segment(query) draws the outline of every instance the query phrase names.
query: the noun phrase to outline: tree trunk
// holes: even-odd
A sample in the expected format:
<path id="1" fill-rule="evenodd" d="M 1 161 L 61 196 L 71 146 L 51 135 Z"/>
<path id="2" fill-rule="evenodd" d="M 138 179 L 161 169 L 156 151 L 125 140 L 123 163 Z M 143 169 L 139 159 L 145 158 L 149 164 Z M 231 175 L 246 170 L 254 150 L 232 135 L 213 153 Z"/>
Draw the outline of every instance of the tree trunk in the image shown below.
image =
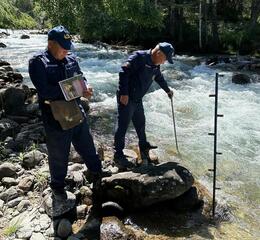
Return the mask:
<path id="1" fill-rule="evenodd" d="M 206 31 L 207 33 L 206 27 L 207 29 L 206 22 L 206 4 L 205 0 L 200 0 L 199 13 L 199 47 L 201 50 L 205 49 L 206 41 Z"/>
<path id="2" fill-rule="evenodd" d="M 209 12 L 211 20 L 212 38 L 212 49 L 216 51 L 218 50 L 219 44 L 219 39 L 218 28 L 217 17 L 216 6 L 217 0 L 209 0 L 209 5 L 210 10 Z"/>
<path id="3" fill-rule="evenodd" d="M 258 0 L 252 0 L 251 7 L 251 12 L 250 27 L 250 31 L 252 31 L 255 26 L 257 22 L 257 20 L 260 14 L 260 1 Z"/>

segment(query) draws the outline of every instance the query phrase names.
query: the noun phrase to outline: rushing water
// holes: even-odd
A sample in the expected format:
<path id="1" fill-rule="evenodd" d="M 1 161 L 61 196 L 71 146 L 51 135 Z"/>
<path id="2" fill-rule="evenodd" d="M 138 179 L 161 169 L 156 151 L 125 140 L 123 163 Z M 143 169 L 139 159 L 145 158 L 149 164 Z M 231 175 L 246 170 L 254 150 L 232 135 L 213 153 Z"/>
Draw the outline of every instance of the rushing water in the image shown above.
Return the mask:
<path id="1" fill-rule="evenodd" d="M 212 168 L 213 150 L 213 138 L 207 134 L 213 131 L 214 98 L 209 98 L 209 94 L 214 93 L 214 78 L 216 71 L 225 75 L 219 79 L 219 113 L 224 114 L 224 118 L 219 118 L 218 151 L 224 153 L 218 159 L 217 183 L 221 190 L 217 192 L 217 200 L 230 206 L 234 217 L 232 222 L 223 224 L 218 231 L 230 237 L 223 237 L 221 233 L 219 239 L 260 239 L 259 227 L 260 223 L 259 211 L 260 199 L 260 121 L 260 83 L 254 83 L 247 85 L 238 85 L 231 83 L 231 72 L 209 68 L 203 64 L 195 65 L 196 57 L 180 56 L 176 55 L 175 65 L 165 64 L 162 68 L 163 73 L 170 86 L 175 89 L 174 104 L 178 138 L 182 164 L 188 167 L 199 180 L 211 190 L 212 186 L 212 176 L 207 169 Z M 106 124 L 110 132 L 111 142 L 115 123 L 116 104 L 115 96 L 118 80 L 118 72 L 122 61 L 128 57 L 126 53 L 121 51 L 100 49 L 88 44 L 75 44 L 75 52 L 78 56 L 82 70 L 95 91 L 92 108 L 97 109 L 100 113 L 105 112 L 109 120 Z M 173 154 L 176 152 L 172 121 L 171 106 L 166 94 L 156 84 L 152 84 L 150 93 L 145 96 L 144 103 L 147 125 L 147 134 L 150 141 L 157 144 L 160 148 L 158 152 L 160 159 L 168 160 L 173 158 Z M 0 49 L 0 58 L 9 62 L 22 73 L 25 79 L 25 83 L 31 85 L 27 70 L 28 60 L 35 52 L 46 48 L 46 35 L 30 35 L 30 39 L 20 40 L 21 32 L 15 31 L 8 37 L 0 39 L 0 41 L 6 44 L 8 48 Z M 129 134 L 134 134 L 133 128 Z"/>

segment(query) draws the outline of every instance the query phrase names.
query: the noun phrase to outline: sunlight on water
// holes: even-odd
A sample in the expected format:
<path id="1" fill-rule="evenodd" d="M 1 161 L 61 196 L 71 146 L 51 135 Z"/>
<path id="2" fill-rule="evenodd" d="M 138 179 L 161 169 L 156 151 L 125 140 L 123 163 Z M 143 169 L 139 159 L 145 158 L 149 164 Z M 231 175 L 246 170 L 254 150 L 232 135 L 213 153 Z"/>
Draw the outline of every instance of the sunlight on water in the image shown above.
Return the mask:
<path id="1" fill-rule="evenodd" d="M 224 114 L 224 118 L 219 118 L 218 150 L 224 154 L 218 157 L 218 185 L 223 189 L 217 193 L 218 200 L 231 206 L 234 222 L 223 224 L 215 233 L 217 239 L 226 239 L 225 235 L 230 239 L 260 239 L 259 230 L 260 221 L 259 216 L 260 182 L 259 178 L 260 164 L 260 83 L 255 83 L 248 85 L 236 85 L 231 83 L 232 73 L 220 70 L 224 76 L 219 78 L 219 113 Z M 170 86 L 174 89 L 174 104 L 178 141 L 181 154 L 181 162 L 186 166 L 211 190 L 212 186 L 212 178 L 207 169 L 212 167 L 213 151 L 213 138 L 207 134 L 213 130 L 214 99 L 208 97 L 209 94 L 214 93 L 214 78 L 217 71 L 202 64 L 195 66 L 196 61 L 195 57 L 177 55 L 175 64 L 162 66 L 163 73 Z M 115 94 L 118 83 L 118 71 L 123 60 L 127 58 L 127 54 L 121 51 L 101 49 L 89 44 L 75 44 L 75 52 L 79 59 L 81 68 L 89 82 L 94 88 L 94 101 L 91 108 L 106 111 L 112 116 L 110 120 L 115 122 L 116 104 Z M 166 160 L 173 159 L 173 155 L 176 151 L 172 120 L 171 103 L 164 91 L 159 88 L 157 84 L 153 84 L 150 91 L 144 98 L 144 104 L 147 122 L 146 126 L 148 138 L 159 146 L 158 154 L 160 158 Z M 20 39 L 20 35 L 25 31 L 16 31 L 9 37 L 0 39 L 8 47 L 0 50 L 0 58 L 9 62 L 25 76 L 25 83 L 30 84 L 27 71 L 28 60 L 34 53 L 46 47 L 47 35 L 30 35 L 30 39 Z"/>

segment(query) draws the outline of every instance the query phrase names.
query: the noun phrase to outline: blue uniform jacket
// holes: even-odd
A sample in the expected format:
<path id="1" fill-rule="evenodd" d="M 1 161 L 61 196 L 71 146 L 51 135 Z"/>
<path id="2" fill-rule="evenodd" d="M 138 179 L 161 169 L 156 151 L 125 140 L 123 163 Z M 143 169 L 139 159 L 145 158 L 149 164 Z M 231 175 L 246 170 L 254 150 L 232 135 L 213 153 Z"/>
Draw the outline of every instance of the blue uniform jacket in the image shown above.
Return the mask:
<path id="1" fill-rule="evenodd" d="M 147 51 L 138 51 L 134 52 L 134 54 L 130 56 L 125 64 L 123 64 L 119 73 L 119 95 L 128 95 L 131 100 L 136 101 L 141 101 L 143 97 L 147 92 L 154 79 L 166 93 L 170 91 L 170 90 L 160 70 L 160 65 L 154 65 L 151 58 L 151 51 L 149 50 Z"/>
<path id="2" fill-rule="evenodd" d="M 44 103 L 45 100 L 65 100 L 64 96 L 58 82 L 67 78 L 73 77 L 73 76 L 78 74 L 82 74 L 81 70 L 75 57 L 75 55 L 71 54 L 67 55 L 63 60 L 58 60 L 53 57 L 47 49 L 46 51 L 40 52 L 33 56 L 29 61 L 29 74 L 32 81 L 38 93 L 39 105 L 42 111 L 43 115 L 43 120 L 47 121 L 56 125 L 58 124 L 54 119 L 51 112 L 50 106 Z M 79 105 L 82 111 L 85 115 L 84 111 L 80 104 L 80 100 L 77 99 Z"/>

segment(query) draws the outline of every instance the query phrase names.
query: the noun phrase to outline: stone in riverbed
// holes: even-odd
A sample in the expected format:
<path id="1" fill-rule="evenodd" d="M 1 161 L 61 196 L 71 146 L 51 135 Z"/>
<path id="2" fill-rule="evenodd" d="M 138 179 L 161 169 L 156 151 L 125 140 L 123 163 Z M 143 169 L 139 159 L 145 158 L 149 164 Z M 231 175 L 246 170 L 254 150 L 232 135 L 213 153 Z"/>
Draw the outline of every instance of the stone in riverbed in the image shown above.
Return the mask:
<path id="1" fill-rule="evenodd" d="M 17 168 L 11 163 L 6 162 L 0 165 L 0 180 L 5 177 L 15 177 L 17 175 L 16 172 Z"/>
<path id="2" fill-rule="evenodd" d="M 22 164 L 25 168 L 29 169 L 33 168 L 42 161 L 46 157 L 45 154 L 44 154 L 37 150 L 34 150 L 30 151 L 31 152 L 25 154 L 23 158 Z"/>
<path id="3" fill-rule="evenodd" d="M 6 48 L 7 47 L 6 44 L 5 44 L 1 42 L 0 43 L 0 48 Z"/>
<path id="4" fill-rule="evenodd" d="M 6 61 L 0 59 L 0 66 L 6 66 L 11 64 Z"/>
<path id="5" fill-rule="evenodd" d="M 6 118 L 4 118 L 0 120 L 0 141 L 5 140 L 6 137 L 11 136 L 9 137 L 14 137 L 19 131 L 20 129 L 19 124 L 16 123 L 16 122 Z"/>
<path id="6" fill-rule="evenodd" d="M 2 184 L 7 187 L 14 186 L 18 184 L 18 181 L 16 179 L 9 177 L 4 177 L 2 180 Z"/>
<path id="7" fill-rule="evenodd" d="M 107 217 L 109 218 L 104 218 L 104 219 L 100 228 L 101 233 L 100 236 L 100 240 L 112 239 L 129 240 L 127 239 L 136 240 L 138 239 L 135 234 L 132 230 L 128 229 L 124 226 L 120 220 L 115 217 Z"/>
<path id="8" fill-rule="evenodd" d="M 30 39 L 30 36 L 26 34 L 22 34 L 20 38 L 21 39 Z"/>
<path id="9" fill-rule="evenodd" d="M 24 191 L 25 192 L 31 191 L 30 190 L 32 187 L 34 180 L 34 176 L 27 176 L 29 177 L 25 177 L 19 182 L 18 187 Z"/>
<path id="10" fill-rule="evenodd" d="M 103 178 L 102 183 L 102 187 L 103 201 L 112 201 L 118 203 L 125 208 L 131 208 L 129 209 L 145 207 L 150 205 L 168 200 L 174 199 L 189 190 L 193 183 L 194 179 L 190 172 L 185 168 L 173 162 L 169 162 L 154 166 L 141 167 L 137 168 L 132 171 L 119 173 L 107 178 Z"/>
<path id="11" fill-rule="evenodd" d="M 250 79 L 250 77 L 245 74 L 239 73 L 238 74 L 234 74 L 232 77 L 232 82 L 238 84 L 247 84 L 251 82 Z"/>

